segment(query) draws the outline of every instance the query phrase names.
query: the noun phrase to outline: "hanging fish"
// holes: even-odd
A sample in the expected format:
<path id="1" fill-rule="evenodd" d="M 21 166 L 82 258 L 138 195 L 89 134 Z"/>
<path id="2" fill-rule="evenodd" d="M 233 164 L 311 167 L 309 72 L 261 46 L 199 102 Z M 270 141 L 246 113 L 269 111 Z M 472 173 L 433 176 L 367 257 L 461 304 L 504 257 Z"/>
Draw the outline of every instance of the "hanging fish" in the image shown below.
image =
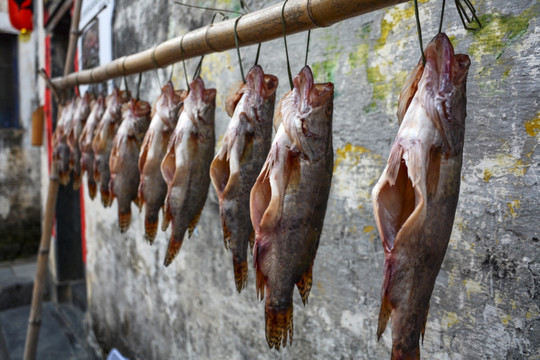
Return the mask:
<path id="1" fill-rule="evenodd" d="M 332 83 L 315 84 L 310 67 L 306 66 L 294 78 L 294 89 L 285 95 L 278 107 L 275 118 L 276 123 L 281 122 L 263 168 L 251 192 L 250 199 L 251 219 L 255 230 L 254 263 L 256 271 L 256 286 L 259 299 L 263 298 L 266 292 L 265 316 L 266 324 L 266 338 L 270 347 L 287 346 L 288 339 L 292 344 L 293 328 L 293 292 L 295 283 L 305 305 L 312 285 L 312 268 L 322 229 L 330 187 L 333 168 L 332 117 L 334 87 Z"/>
<path id="2" fill-rule="evenodd" d="M 107 106 L 103 116 L 96 130 L 96 134 L 92 143 L 92 147 L 95 156 L 94 165 L 94 177 L 96 181 L 100 183 L 101 200 L 104 207 L 109 207 L 112 203 L 112 199 L 109 188 L 110 176 L 109 160 L 112 147 L 112 142 L 122 120 L 122 105 L 130 100 L 130 93 L 115 88 L 112 95 L 107 98 Z"/>
<path id="3" fill-rule="evenodd" d="M 60 114 L 52 139 L 52 146 L 53 148 L 52 159 L 56 166 L 58 173 L 60 184 L 64 185 L 64 186 L 68 184 L 70 179 L 69 176 L 71 171 L 70 164 L 70 150 L 67 141 L 67 136 L 70 129 L 77 106 L 79 101 L 79 97 L 74 97 L 73 99 L 68 101 L 60 110 L 59 108 Z"/>
<path id="4" fill-rule="evenodd" d="M 79 146 L 81 153 L 81 176 L 86 172 L 87 180 L 87 185 L 90 198 L 94 199 L 96 194 L 97 186 L 94 177 L 94 173 L 93 169 L 94 165 L 94 153 L 92 147 L 92 143 L 99 123 L 104 113 L 105 107 L 103 95 L 100 95 L 93 105 L 92 109 L 80 136 L 79 141 Z"/>
<path id="5" fill-rule="evenodd" d="M 247 284 L 247 250 L 248 242 L 253 248 L 254 233 L 249 214 L 249 193 L 255 182 L 270 148 L 272 133 L 272 123 L 275 100 L 275 94 L 278 84 L 278 78 L 272 75 L 265 75 L 260 66 L 254 66 L 247 74 L 245 84 L 229 96 L 228 103 L 234 103 L 230 108 L 235 110 L 224 137 L 221 149 L 212 162 L 210 170 L 210 175 L 219 199 L 220 213 L 224 236 L 225 247 L 232 250 L 236 290 L 240 292 Z"/>
<path id="6" fill-rule="evenodd" d="M 132 98 L 128 104 L 123 110 L 122 121 L 114 138 L 109 163 L 110 172 L 111 176 L 110 183 L 111 200 L 117 197 L 118 209 L 119 228 L 122 233 L 128 229 L 131 221 L 131 201 L 135 202 L 137 206 L 140 206 L 137 195 L 140 175 L 138 168 L 139 155 L 143 139 L 150 123 L 150 112 L 151 108 L 149 103 Z"/>
<path id="7" fill-rule="evenodd" d="M 375 218 L 385 253 L 384 279 L 377 334 L 379 339 L 385 329 L 390 315 L 392 315 L 392 359 L 420 359 L 419 339 L 424 333 L 430 299 L 436 278 L 446 251 L 452 228 L 459 192 L 466 111 L 466 96 L 465 86 L 470 60 L 468 56 L 462 54 L 454 55 L 452 44 L 445 34 L 440 33 L 425 48 L 425 68 L 420 62 L 409 76 L 400 95 L 398 115 L 400 127 L 390 153 L 387 165 L 372 193 Z"/>
<path id="8" fill-rule="evenodd" d="M 188 228 L 190 237 L 198 221 L 206 199 L 210 182 L 209 169 L 214 154 L 215 140 L 214 122 L 216 89 L 205 89 L 203 80 L 199 77 L 190 84 L 190 91 L 184 102 L 184 107 L 180 115 L 174 131 L 169 141 L 167 152 L 161 164 L 162 175 L 168 186 L 167 194 L 164 207 L 164 217 L 162 228 L 164 231 L 172 221 L 172 233 L 164 263 L 167 267 L 173 260 L 179 251 L 183 241 L 185 232 Z"/>
<path id="9" fill-rule="evenodd" d="M 181 90 L 175 91 L 171 81 L 162 88 L 162 92 L 155 102 L 152 111 L 151 122 L 148 130 L 144 138 L 139 160 L 138 166 L 140 173 L 140 182 L 138 193 L 141 204 L 146 206 L 145 223 L 145 237 L 149 243 L 153 243 L 157 232 L 158 216 L 159 212 L 163 205 L 167 192 L 167 185 L 161 173 L 160 166 L 167 149 L 168 142 L 178 120 L 179 112 L 187 95 L 187 91 Z"/>
<path id="10" fill-rule="evenodd" d="M 89 116 L 93 104 L 95 100 L 95 96 L 87 91 L 79 101 L 67 136 L 67 142 L 70 149 L 70 166 L 73 172 L 73 186 L 74 190 L 79 189 L 81 184 L 81 151 L 79 145 L 79 139 Z"/>

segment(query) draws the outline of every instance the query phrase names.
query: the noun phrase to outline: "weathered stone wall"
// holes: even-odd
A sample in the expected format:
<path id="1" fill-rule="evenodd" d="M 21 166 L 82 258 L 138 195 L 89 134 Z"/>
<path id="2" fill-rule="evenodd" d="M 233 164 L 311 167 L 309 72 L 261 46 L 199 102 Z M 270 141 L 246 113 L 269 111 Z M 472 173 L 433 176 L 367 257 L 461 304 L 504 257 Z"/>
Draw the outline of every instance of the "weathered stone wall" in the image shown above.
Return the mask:
<path id="1" fill-rule="evenodd" d="M 153 247 L 144 242 L 142 216 L 135 215 L 130 230 L 122 236 L 116 225 L 116 205 L 104 210 L 98 201 L 86 198 L 87 274 L 90 313 L 99 341 L 106 347 L 117 347 L 134 359 L 198 358 L 202 359 L 307 358 L 389 359 L 391 336 L 389 328 L 378 343 L 376 337 L 384 255 L 372 214 L 370 192 L 381 173 L 398 128 L 396 114 L 398 93 L 406 76 L 420 58 L 412 2 L 359 17 L 312 33 L 309 61 L 318 80 L 335 82 L 334 123 L 335 168 L 327 213 L 313 274 L 315 282 L 306 308 L 295 293 L 294 345 L 279 352 L 269 350 L 264 337 L 264 305 L 256 300 L 253 273 L 250 269 L 248 288 L 240 295 L 235 292 L 230 254 L 223 247 L 216 194 L 211 190 L 195 235 L 185 241 L 178 257 L 168 268 L 162 266 L 169 233 L 160 233 Z M 476 32 L 464 31 L 453 2 L 448 2 L 444 28 L 459 52 L 470 54 L 472 63 L 467 84 L 468 111 L 460 198 L 450 244 L 433 293 L 422 350 L 424 359 L 540 359 L 540 312 L 539 211 L 540 67 L 540 4 L 536 1 L 475 0 L 484 29 Z M 173 4 L 169 1 L 120 1 L 116 2 L 114 46 L 116 57 L 151 47 L 164 40 L 209 23 L 210 13 Z M 216 119 L 218 143 L 229 121 L 223 109 L 227 89 L 240 77 L 235 51 L 206 56 L 201 73 L 207 85 L 218 88 Z M 260 63 L 266 72 L 279 76 L 278 99 L 288 90 L 283 42 L 276 40 L 262 45 Z M 425 43 L 437 32 L 441 2 L 419 2 Z M 306 33 L 288 37 L 292 70 L 297 73 L 303 64 Z M 154 71 L 143 74 L 141 98 L 153 101 L 160 87 Z M 196 2 L 198 4 L 239 9 L 234 0 Z M 250 68 L 255 56 L 255 46 L 242 50 L 245 70 Z M 181 66 L 176 65 L 173 76 L 174 84 L 185 88 Z M 249 1 L 252 10 L 268 6 L 268 1 Z M 164 82 L 170 69 L 159 71 L 159 81 Z M 197 61 L 192 60 L 187 63 L 191 77 Z M 127 80 L 134 90 L 136 75 Z"/>
<path id="2" fill-rule="evenodd" d="M 18 66 L 19 112 L 18 127 L 8 128 L 0 128 L 0 261 L 23 256 L 31 256 L 36 254 L 40 236 L 40 220 L 41 216 L 40 191 L 40 164 L 39 149 L 31 146 L 31 121 L 32 111 L 37 108 L 36 94 L 33 90 L 36 86 L 35 55 L 36 38 L 33 34 L 27 37 L 19 37 L 18 46 Z M 11 26 L 6 2 L 5 6 L 0 7 L 0 32 L 16 33 Z"/>

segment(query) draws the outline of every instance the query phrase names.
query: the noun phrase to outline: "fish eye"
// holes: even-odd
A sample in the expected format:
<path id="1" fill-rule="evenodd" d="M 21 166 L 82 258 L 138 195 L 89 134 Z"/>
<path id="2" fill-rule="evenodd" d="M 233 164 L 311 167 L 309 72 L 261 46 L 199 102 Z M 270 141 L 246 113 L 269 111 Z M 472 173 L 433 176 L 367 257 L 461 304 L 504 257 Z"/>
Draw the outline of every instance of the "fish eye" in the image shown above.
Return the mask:
<path id="1" fill-rule="evenodd" d="M 333 106 L 332 102 L 330 102 L 326 105 L 325 110 L 325 111 L 327 115 L 331 115 L 332 114 Z"/>

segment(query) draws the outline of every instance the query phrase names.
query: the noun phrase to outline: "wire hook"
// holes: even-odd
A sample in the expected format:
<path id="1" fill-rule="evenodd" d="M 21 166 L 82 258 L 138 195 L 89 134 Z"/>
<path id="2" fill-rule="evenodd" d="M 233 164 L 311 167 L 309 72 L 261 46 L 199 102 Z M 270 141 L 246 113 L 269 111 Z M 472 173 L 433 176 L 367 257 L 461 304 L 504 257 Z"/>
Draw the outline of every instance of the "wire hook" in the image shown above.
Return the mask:
<path id="1" fill-rule="evenodd" d="M 180 41 L 180 52 L 182 59 L 184 74 L 187 90 L 190 91 L 190 88 L 187 73 L 184 55 L 183 42 L 186 32 L 182 37 Z"/>
<path id="2" fill-rule="evenodd" d="M 293 84 L 292 75 L 290 67 L 290 64 L 288 52 L 286 37 L 286 32 L 285 19 L 284 14 L 285 6 L 288 0 L 285 0 L 282 7 L 281 16 L 282 24 L 283 34 L 287 63 L 287 67 L 289 82 L 291 90 L 293 89 Z"/>
<path id="3" fill-rule="evenodd" d="M 471 31 L 479 30 L 482 26 L 480 21 L 476 14 L 476 10 L 472 4 L 469 0 L 455 0 L 456 7 L 461 20 L 463 25 L 466 30 L 473 30 Z M 469 17 L 461 1 L 464 1 L 468 8 L 471 13 L 471 17 Z M 475 20 L 479 27 L 474 27 L 468 26 L 471 24 L 475 22 Z"/>
<path id="4" fill-rule="evenodd" d="M 243 83 L 245 84 L 246 82 L 244 73 L 243 68 L 240 52 L 239 47 L 239 42 L 237 30 L 237 26 L 238 22 L 241 18 L 244 15 L 240 15 L 235 21 L 234 28 L 234 35 L 237 53 L 240 70 Z"/>
<path id="5" fill-rule="evenodd" d="M 127 82 L 126 73 L 125 62 L 127 58 L 127 56 L 124 56 L 124 58 L 122 62 L 123 82 L 124 81 L 125 90 L 128 91 L 128 86 Z"/>
<path id="6" fill-rule="evenodd" d="M 426 61 L 424 52 L 423 47 L 421 28 L 419 16 L 418 5 L 418 1 L 414 0 L 415 16 L 416 20 L 417 30 L 420 48 L 421 52 L 422 60 L 422 64 L 425 66 Z"/>

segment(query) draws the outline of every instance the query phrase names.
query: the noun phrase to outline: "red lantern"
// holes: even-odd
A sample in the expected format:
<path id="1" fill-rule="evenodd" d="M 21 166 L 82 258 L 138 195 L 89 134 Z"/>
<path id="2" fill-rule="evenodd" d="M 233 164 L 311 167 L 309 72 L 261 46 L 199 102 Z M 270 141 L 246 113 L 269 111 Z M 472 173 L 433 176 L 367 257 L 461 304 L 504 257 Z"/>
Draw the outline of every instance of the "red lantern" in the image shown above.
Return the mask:
<path id="1" fill-rule="evenodd" d="M 8 0 L 10 21 L 15 28 L 24 32 L 32 31 L 33 27 L 33 0 Z"/>

